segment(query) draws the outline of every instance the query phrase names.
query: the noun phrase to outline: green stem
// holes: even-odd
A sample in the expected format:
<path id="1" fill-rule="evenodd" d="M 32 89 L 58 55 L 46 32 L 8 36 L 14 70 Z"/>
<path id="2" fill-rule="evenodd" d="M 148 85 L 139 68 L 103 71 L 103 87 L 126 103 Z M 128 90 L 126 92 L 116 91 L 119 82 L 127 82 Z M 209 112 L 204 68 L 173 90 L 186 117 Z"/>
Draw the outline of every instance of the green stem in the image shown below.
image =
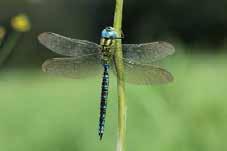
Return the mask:
<path id="1" fill-rule="evenodd" d="M 125 149 L 125 145 L 126 127 L 126 112 L 127 106 L 126 108 L 125 90 L 124 71 L 124 67 L 122 58 L 122 43 L 120 39 L 116 41 L 115 59 L 117 75 L 118 98 L 118 130 L 117 147 L 117 151 L 124 151 Z M 121 34 L 122 18 L 123 4 L 123 0 L 116 0 L 115 14 L 114 17 L 114 27 L 120 36 Z"/>
<path id="2" fill-rule="evenodd" d="M 2 45 L 2 44 L 6 34 L 6 29 L 2 26 L 0 24 L 0 49 Z"/>
<path id="3" fill-rule="evenodd" d="M 2 44 L 3 39 L 0 39 L 0 49 Z"/>
<path id="4" fill-rule="evenodd" d="M 4 62 L 8 59 L 9 56 L 12 52 L 17 42 L 21 35 L 21 33 L 13 31 L 7 38 L 5 42 L 1 45 L 3 45 L 1 49 L 0 50 L 0 67 L 2 66 Z"/>

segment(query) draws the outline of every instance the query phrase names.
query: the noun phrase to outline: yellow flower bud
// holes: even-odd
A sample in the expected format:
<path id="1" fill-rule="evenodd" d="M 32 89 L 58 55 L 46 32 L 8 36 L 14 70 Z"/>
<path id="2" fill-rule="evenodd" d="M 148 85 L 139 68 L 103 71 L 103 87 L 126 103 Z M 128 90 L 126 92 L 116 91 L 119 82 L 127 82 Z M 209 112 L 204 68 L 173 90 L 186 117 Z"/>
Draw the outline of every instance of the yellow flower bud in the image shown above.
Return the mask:
<path id="1" fill-rule="evenodd" d="M 31 26 L 29 19 L 25 14 L 20 14 L 12 18 L 11 22 L 11 26 L 17 31 L 20 32 L 26 32 L 30 30 Z"/>
<path id="2" fill-rule="evenodd" d="M 0 26 L 0 40 L 3 39 L 6 33 L 6 31 L 4 27 Z"/>

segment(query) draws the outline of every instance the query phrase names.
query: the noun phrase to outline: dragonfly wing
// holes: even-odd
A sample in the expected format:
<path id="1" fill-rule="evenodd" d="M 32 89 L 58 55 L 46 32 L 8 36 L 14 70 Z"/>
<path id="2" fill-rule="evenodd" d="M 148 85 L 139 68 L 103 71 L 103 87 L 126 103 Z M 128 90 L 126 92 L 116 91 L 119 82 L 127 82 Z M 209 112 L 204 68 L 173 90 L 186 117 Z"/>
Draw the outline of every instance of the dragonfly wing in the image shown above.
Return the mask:
<path id="1" fill-rule="evenodd" d="M 160 67 L 148 64 L 143 64 L 133 63 L 128 60 L 124 59 L 123 60 L 124 64 L 125 78 L 126 82 L 139 85 L 144 85 L 163 84 L 168 83 L 172 81 L 173 81 L 173 77 L 171 73 L 164 69 Z M 114 72 L 116 75 L 116 71 L 114 68 Z"/>
<path id="2" fill-rule="evenodd" d="M 94 55 L 90 55 L 86 56 L 73 58 L 57 58 L 49 59 L 44 62 L 42 66 L 42 70 L 45 72 L 52 74 L 66 77 L 71 78 L 85 78 L 91 76 L 100 72 L 102 68 L 101 63 L 98 62 L 99 59 Z"/>
<path id="3" fill-rule="evenodd" d="M 100 47 L 98 44 L 88 41 L 84 40 L 74 39 L 68 38 L 54 33 L 47 32 L 40 34 L 38 37 L 39 42 L 52 51 L 61 55 L 70 56 L 82 56 L 90 54 L 100 53 Z"/>
<path id="4" fill-rule="evenodd" d="M 124 44 L 123 47 L 123 57 L 136 63 L 146 64 L 150 64 L 154 62 L 162 59 L 169 55 L 173 54 L 175 50 L 173 46 L 170 43 L 166 42 L 151 42 L 153 43 L 135 44 Z"/>

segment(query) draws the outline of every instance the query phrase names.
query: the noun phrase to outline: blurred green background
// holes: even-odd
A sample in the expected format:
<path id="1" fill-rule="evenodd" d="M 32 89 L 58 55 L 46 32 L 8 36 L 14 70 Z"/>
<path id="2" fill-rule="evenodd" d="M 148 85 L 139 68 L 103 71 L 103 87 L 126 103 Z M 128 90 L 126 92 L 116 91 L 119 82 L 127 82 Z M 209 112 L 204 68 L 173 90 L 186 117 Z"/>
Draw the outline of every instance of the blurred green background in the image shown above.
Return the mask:
<path id="1" fill-rule="evenodd" d="M 0 56 L 3 56 L 3 46 L 9 43 L 12 34 L 20 34 L 19 38 L 11 43 L 12 47 L 10 54 L 1 61 L 0 84 L 0 151 L 62 151 L 115 150 L 117 126 L 117 103 L 116 78 L 111 75 L 110 91 L 104 139 L 100 142 L 97 134 L 98 124 L 101 74 L 85 80 L 75 80 L 52 76 L 44 73 L 40 70 L 43 61 L 56 55 L 39 44 L 37 40 L 37 34 L 46 31 L 55 32 L 70 37 L 98 42 L 100 37 L 100 31 L 106 26 L 112 24 L 114 7 L 114 0 L 109 1 L 103 0 L 37 0 L 0 0 L 0 26 L 7 27 L 6 38 L 0 48 Z M 227 79 L 227 56 L 226 52 L 227 34 L 227 1 L 223 0 L 214 1 L 210 0 L 161 0 L 157 1 L 143 0 L 125 0 L 124 11 L 123 30 L 126 37 L 124 43 L 137 43 L 161 40 L 170 42 L 176 46 L 176 54 L 166 59 L 162 64 L 173 73 L 175 80 L 172 84 L 157 86 L 139 86 L 127 84 L 127 102 L 128 106 L 127 121 L 127 151 L 146 151 L 150 150 L 161 151 L 222 151 L 227 149 L 227 100 Z M 17 33 L 10 25 L 10 19 L 21 12 L 29 16 L 32 26 L 31 31 L 24 33 Z"/>

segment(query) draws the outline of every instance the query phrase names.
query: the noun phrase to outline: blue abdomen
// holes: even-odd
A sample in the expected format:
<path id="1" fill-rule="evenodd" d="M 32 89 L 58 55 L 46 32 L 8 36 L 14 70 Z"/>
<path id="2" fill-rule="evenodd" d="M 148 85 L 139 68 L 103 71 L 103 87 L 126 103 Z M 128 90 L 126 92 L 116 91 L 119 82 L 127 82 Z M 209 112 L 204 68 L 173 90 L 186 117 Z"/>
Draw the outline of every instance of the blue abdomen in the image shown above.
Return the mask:
<path id="1" fill-rule="evenodd" d="M 100 139 L 101 141 L 104 131 L 105 120 L 107 105 L 108 94 L 109 82 L 109 76 L 108 72 L 109 66 L 108 64 L 104 64 L 104 66 L 103 64 L 104 70 L 102 82 L 101 100 L 100 105 L 100 111 L 99 126 L 99 133 Z"/>

